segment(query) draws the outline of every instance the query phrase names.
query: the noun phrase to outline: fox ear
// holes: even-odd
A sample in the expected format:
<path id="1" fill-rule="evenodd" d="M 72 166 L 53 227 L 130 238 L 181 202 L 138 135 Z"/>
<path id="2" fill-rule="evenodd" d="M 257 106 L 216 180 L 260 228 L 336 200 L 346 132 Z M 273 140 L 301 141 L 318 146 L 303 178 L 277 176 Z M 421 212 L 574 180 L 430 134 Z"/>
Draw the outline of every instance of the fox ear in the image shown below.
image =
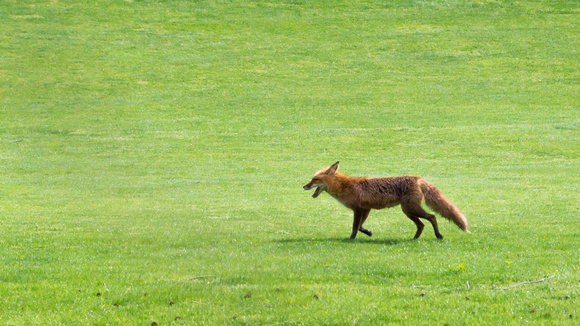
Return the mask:
<path id="1" fill-rule="evenodd" d="M 338 161 L 331 166 L 330 166 L 326 172 L 326 174 L 331 175 L 335 174 L 339 167 L 339 161 Z"/>

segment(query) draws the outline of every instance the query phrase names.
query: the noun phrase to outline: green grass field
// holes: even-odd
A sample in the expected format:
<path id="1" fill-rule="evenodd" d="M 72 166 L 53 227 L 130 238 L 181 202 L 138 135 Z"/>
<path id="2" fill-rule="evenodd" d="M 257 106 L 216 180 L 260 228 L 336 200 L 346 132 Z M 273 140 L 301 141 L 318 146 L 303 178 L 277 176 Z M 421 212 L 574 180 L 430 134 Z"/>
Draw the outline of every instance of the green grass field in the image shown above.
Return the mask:
<path id="1" fill-rule="evenodd" d="M 5 1 L 0 1 L 0 325 L 260 325 L 479 325 L 572 325 L 580 323 L 580 2 L 576 1 L 300 1 Z M 442 218 L 438 218 L 444 240 L 437 240 L 429 224 L 418 241 L 412 241 L 416 226 L 397 207 L 373 212 L 365 224 L 375 235 L 348 241 L 353 214 L 325 193 L 315 200 L 302 187 L 315 171 L 339 160 L 342 173 L 357 176 L 421 175 L 432 182 L 466 214 L 472 234 L 467 234 Z M 519 283 L 552 277 L 543 281 L 500 290 Z"/>

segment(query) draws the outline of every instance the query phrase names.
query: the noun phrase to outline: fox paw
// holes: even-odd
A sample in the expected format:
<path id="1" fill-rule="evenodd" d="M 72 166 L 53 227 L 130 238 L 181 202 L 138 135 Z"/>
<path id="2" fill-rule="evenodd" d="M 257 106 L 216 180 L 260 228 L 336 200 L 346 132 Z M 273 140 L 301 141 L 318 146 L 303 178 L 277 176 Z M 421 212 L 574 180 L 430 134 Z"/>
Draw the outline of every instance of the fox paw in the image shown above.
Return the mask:
<path id="1" fill-rule="evenodd" d="M 364 229 L 360 229 L 359 231 L 365 234 L 370 237 L 373 234 L 371 230 Z"/>

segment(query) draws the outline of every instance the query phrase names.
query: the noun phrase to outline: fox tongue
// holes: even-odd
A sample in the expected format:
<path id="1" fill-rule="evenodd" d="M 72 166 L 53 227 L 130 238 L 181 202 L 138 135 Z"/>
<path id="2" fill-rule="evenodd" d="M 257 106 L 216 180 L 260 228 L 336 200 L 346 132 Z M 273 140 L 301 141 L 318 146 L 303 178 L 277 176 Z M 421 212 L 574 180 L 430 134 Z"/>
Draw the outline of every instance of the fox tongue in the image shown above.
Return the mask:
<path id="1" fill-rule="evenodd" d="M 320 187 L 317 187 L 313 195 L 311 196 L 314 198 L 318 197 L 320 194 L 322 190 Z"/>

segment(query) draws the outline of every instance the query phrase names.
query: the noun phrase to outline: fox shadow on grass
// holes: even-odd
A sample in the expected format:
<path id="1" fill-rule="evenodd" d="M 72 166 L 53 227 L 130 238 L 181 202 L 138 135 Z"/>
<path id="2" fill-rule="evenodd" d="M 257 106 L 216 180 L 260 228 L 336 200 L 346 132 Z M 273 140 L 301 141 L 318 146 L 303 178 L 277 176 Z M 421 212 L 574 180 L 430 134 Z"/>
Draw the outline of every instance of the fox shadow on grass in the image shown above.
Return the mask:
<path id="1" fill-rule="evenodd" d="M 437 239 L 420 239 L 422 240 L 400 238 L 366 239 L 363 238 L 359 239 L 352 240 L 348 238 L 340 237 L 333 237 L 329 238 L 307 238 L 285 239 L 279 239 L 274 241 L 285 244 L 298 243 L 327 244 L 330 243 L 350 243 L 354 244 L 361 243 L 365 244 L 384 245 L 394 246 L 400 244 L 404 243 L 423 242 L 429 242 L 442 241 Z"/>

